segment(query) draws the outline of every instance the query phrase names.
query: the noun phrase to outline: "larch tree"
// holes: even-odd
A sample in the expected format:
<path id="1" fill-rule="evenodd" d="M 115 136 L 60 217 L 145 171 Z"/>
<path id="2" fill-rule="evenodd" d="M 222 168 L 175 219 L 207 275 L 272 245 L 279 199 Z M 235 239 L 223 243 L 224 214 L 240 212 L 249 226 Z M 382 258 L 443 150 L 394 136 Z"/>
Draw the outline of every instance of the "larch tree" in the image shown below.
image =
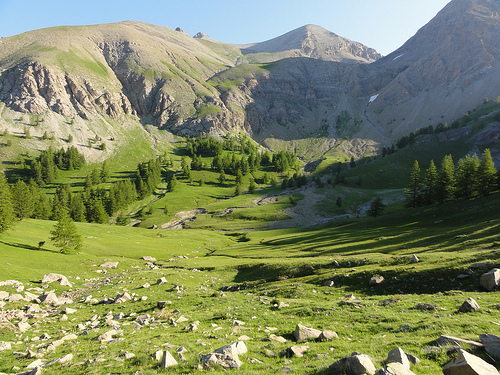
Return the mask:
<path id="1" fill-rule="evenodd" d="M 482 155 L 478 170 L 478 190 L 481 195 L 489 195 L 496 187 L 496 176 L 497 172 L 489 149 L 485 149 Z"/>
<path id="2" fill-rule="evenodd" d="M 408 187 L 406 190 L 406 195 L 407 205 L 410 207 L 415 208 L 420 205 L 421 197 L 422 183 L 421 172 L 418 161 L 415 160 L 410 173 L 410 182 Z"/>
<path id="3" fill-rule="evenodd" d="M 438 178 L 437 187 L 437 200 L 441 203 L 452 200 L 454 199 L 455 191 L 455 178 L 454 163 L 451 155 L 446 155 L 443 159 L 441 165 Z"/>
<path id="4" fill-rule="evenodd" d="M 54 228 L 50 233 L 51 235 L 50 240 L 54 242 L 55 246 L 58 247 L 63 254 L 69 254 L 73 253 L 77 251 L 81 248 L 82 244 L 81 236 L 78 234 L 76 226 L 66 210 L 63 210 L 59 220 L 54 227 Z"/>
<path id="5" fill-rule="evenodd" d="M 0 233 L 5 232 L 13 223 L 15 219 L 14 210 L 12 202 L 11 192 L 6 180 L 5 179 L 3 173 L 0 172 Z"/>

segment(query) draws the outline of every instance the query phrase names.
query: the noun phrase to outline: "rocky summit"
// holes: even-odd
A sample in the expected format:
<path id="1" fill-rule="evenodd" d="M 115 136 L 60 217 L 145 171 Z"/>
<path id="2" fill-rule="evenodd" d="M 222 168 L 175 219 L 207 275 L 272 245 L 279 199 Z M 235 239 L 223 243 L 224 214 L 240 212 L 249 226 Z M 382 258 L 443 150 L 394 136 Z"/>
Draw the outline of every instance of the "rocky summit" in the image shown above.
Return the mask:
<path id="1" fill-rule="evenodd" d="M 307 25 L 265 42 L 243 45 L 233 45 L 215 41 L 201 32 L 192 38 L 182 30 L 129 21 L 114 24 L 74 27 L 57 27 L 29 32 L 0 40 L 0 106 L 5 107 L 0 120 L 9 128 L 15 128 L 19 113 L 42 117 L 50 131 L 60 137 L 89 135 L 99 126 L 99 132 L 111 134 L 118 143 L 127 141 L 116 134 L 114 122 L 127 123 L 140 128 L 150 125 L 180 135 L 195 135 L 202 133 L 244 132 L 262 144 L 272 147 L 274 140 L 290 141 L 310 138 L 319 139 L 326 151 L 342 144 L 344 154 L 359 155 L 392 143 L 400 137 L 421 127 L 453 121 L 482 102 L 487 97 L 500 96 L 500 43 L 497 37 L 500 32 L 500 5 L 495 0 L 454 0 L 398 50 L 384 57 L 372 49 L 315 25 Z M 78 124 L 76 128 L 67 127 L 65 123 Z"/>

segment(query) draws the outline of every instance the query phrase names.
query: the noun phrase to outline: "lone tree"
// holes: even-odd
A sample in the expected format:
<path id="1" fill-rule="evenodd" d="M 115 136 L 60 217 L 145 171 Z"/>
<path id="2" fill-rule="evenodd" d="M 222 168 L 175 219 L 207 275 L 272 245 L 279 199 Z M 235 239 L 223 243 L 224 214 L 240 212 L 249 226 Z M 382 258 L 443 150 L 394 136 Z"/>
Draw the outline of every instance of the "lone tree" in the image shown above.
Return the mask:
<path id="1" fill-rule="evenodd" d="M 61 253 L 66 254 L 70 254 L 75 252 L 81 248 L 82 243 L 81 236 L 78 234 L 76 226 L 66 210 L 61 210 L 61 216 L 54 228 L 50 233 L 51 235 L 50 240 L 53 241 L 56 247 L 60 248 Z"/>
<path id="2" fill-rule="evenodd" d="M 380 197 L 377 197 L 371 202 L 370 207 L 367 212 L 368 215 L 374 218 L 378 217 L 382 214 L 385 208 L 385 205 Z"/>
<path id="3" fill-rule="evenodd" d="M 0 233 L 2 233 L 8 229 L 13 223 L 15 219 L 11 193 L 10 189 L 4 177 L 3 173 L 0 172 Z"/>

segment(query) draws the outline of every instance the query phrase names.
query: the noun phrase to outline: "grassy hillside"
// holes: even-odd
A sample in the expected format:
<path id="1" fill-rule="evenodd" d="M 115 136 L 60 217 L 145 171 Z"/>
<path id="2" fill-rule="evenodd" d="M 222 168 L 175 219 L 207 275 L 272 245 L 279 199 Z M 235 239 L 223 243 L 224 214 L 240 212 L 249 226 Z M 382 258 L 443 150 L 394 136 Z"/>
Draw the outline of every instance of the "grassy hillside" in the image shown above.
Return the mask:
<path id="1" fill-rule="evenodd" d="M 233 233 L 202 230 L 164 231 L 90 224 L 76 224 L 83 239 L 83 249 L 76 255 L 60 255 L 47 239 L 53 222 L 30 220 L 21 221 L 0 238 L 2 280 L 15 279 L 23 283 L 27 291 L 37 293 L 42 276 L 49 272 L 63 273 L 74 285 L 70 288 L 51 284 L 47 289 L 72 296 L 77 312 L 64 321 L 58 313 L 62 308 L 51 310 L 49 317 L 28 320 L 34 326 L 25 333 L 19 333 L 13 325 L 2 323 L 0 341 L 14 342 L 12 351 L 1 352 L 0 371 L 8 372 L 13 365 L 23 368 L 34 360 L 13 354 L 40 345 L 33 338 L 48 333 L 55 341 L 68 333 L 76 333 L 79 338 L 53 352 L 42 353 L 44 362 L 71 352 L 75 358 L 68 364 L 49 367 L 43 372 L 75 374 L 84 373 L 119 372 L 153 374 L 163 372 L 151 354 L 158 349 L 185 347 L 186 361 L 168 371 L 175 373 L 194 372 L 203 355 L 246 334 L 249 353 L 239 357 L 244 363 L 242 370 L 247 373 L 273 373 L 285 365 L 304 374 L 318 374 L 336 360 L 355 351 L 370 354 L 379 369 L 388 351 L 398 346 L 420 358 L 423 362 L 413 369 L 418 374 L 436 374 L 450 358 L 445 349 L 427 350 L 442 333 L 475 340 L 480 333 L 499 333 L 489 322 L 498 320 L 496 293 L 486 293 L 479 288 L 479 276 L 486 271 L 475 270 L 465 279 L 457 278 L 476 262 L 489 262 L 498 265 L 500 222 L 497 212 L 500 196 L 496 194 L 483 199 L 414 210 L 398 210 L 376 219 L 353 219 L 334 222 L 324 227 L 308 230 L 288 230 Z M 304 358 L 283 359 L 270 357 L 266 350 L 278 353 L 293 343 L 291 334 L 297 323 L 338 332 L 339 339 L 311 344 Z M 121 342 L 102 344 L 92 339 L 110 329 L 102 319 L 98 328 L 86 329 L 87 335 L 76 325 L 88 321 L 95 313 L 103 319 L 109 311 L 125 313 L 125 318 L 117 320 L 123 331 Z M 89 294 L 98 300 L 124 292 L 136 293 L 137 300 L 111 305 L 82 302 Z M 458 308 L 467 297 L 474 297 L 482 308 L 478 312 L 458 315 Z M 137 318 L 129 313 L 148 314 L 156 319 L 149 325 L 137 330 L 132 323 Z M 119 261 L 118 268 L 109 270 L 105 276 L 95 272 L 104 261 Z M 140 258 L 154 255 L 158 269 L 150 270 Z M 368 282 L 373 275 L 384 275 L 385 283 L 371 287 Z M 414 307 L 419 303 L 429 303 L 444 310 L 419 310 Z M 342 303 L 350 292 L 361 299 L 350 305 Z M 289 341 L 283 344 L 267 339 L 272 332 Z M 122 361 L 115 359 L 125 352 L 134 353 L 136 357 Z M 180 315 L 187 317 L 188 322 L 175 325 L 168 318 L 178 319 Z M 164 310 L 156 309 L 156 301 L 171 300 Z M 26 302 L 8 303 L 4 309 L 21 308 Z M 193 321 L 200 321 L 198 330 L 185 329 Z M 420 263 L 408 263 L 412 254 L 418 255 Z M 167 284 L 154 285 L 162 275 L 168 280 Z M 490 361 L 482 350 L 473 349 L 474 353 Z M 333 287 L 322 286 L 327 279 L 335 282 Z M 233 320 L 243 321 L 245 325 L 235 326 Z M 10 293 L 15 293 L 12 287 L 1 287 Z M 38 250 L 38 241 L 48 241 Z M 147 282 L 153 286 L 147 288 L 141 286 Z M 219 369 L 212 373 L 226 373 Z"/>

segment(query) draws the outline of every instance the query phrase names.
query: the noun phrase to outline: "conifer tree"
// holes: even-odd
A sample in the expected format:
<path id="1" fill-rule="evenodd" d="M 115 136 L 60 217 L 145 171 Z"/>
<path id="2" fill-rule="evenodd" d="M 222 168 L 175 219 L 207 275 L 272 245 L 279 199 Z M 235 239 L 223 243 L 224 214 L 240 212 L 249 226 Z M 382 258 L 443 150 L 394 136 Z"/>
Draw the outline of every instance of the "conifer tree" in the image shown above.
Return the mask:
<path id="1" fill-rule="evenodd" d="M 255 192 L 257 186 L 255 181 L 252 177 L 250 180 L 248 191 L 251 195 L 252 194 Z"/>
<path id="2" fill-rule="evenodd" d="M 410 207 L 415 208 L 419 206 L 421 201 L 421 190 L 422 186 L 421 181 L 421 172 L 418 161 L 415 159 L 412 169 L 410 173 L 410 182 L 408 187 L 406 190 L 406 195 L 407 205 Z"/>
<path id="3" fill-rule="evenodd" d="M 12 200 L 14 207 L 14 212 L 17 217 L 21 220 L 32 216 L 34 207 L 33 196 L 28 186 L 24 181 L 18 180 L 12 187 Z"/>
<path id="4" fill-rule="evenodd" d="M 174 174 L 171 179 L 169 181 L 167 187 L 168 192 L 173 192 L 177 183 L 177 180 Z"/>
<path id="5" fill-rule="evenodd" d="M 368 215 L 374 218 L 378 217 L 382 214 L 385 208 L 385 205 L 380 197 L 377 197 L 371 202 L 370 207 L 367 212 Z"/>
<path id="6" fill-rule="evenodd" d="M 60 248 L 61 253 L 66 254 L 70 254 L 75 252 L 81 248 L 82 243 L 81 236 L 78 234 L 77 229 L 73 221 L 69 216 L 67 210 L 61 210 L 61 216 L 58 221 L 54 228 L 50 233 L 51 235 L 50 240 L 53 241 L 56 247 Z"/>
<path id="7" fill-rule="evenodd" d="M 15 218 L 10 189 L 4 177 L 3 173 L 0 172 L 0 234 L 6 231 L 14 222 Z"/>
<path id="8" fill-rule="evenodd" d="M 429 167 L 426 171 L 425 182 L 424 194 L 425 198 L 425 204 L 433 204 L 436 198 L 436 192 L 438 176 L 438 172 L 433 160 L 431 160 Z"/>
<path id="9" fill-rule="evenodd" d="M 451 155 L 446 155 L 442 161 L 441 166 L 438 177 L 437 186 L 437 200 L 441 203 L 452 200 L 454 199 L 455 189 L 455 183 L 454 164 Z"/>
<path id="10" fill-rule="evenodd" d="M 489 148 L 484 150 L 482 157 L 478 170 L 478 189 L 480 194 L 484 196 L 489 195 L 496 187 L 496 177 L 497 169 L 496 171 L 491 155 Z"/>
<path id="11" fill-rule="evenodd" d="M 464 159 L 460 159 L 458 163 L 457 169 L 455 174 L 456 182 L 456 197 L 462 197 L 466 199 L 471 198 L 474 194 L 477 188 L 477 173 L 479 166 L 479 160 L 476 154 L 472 156 L 467 155 Z"/>

